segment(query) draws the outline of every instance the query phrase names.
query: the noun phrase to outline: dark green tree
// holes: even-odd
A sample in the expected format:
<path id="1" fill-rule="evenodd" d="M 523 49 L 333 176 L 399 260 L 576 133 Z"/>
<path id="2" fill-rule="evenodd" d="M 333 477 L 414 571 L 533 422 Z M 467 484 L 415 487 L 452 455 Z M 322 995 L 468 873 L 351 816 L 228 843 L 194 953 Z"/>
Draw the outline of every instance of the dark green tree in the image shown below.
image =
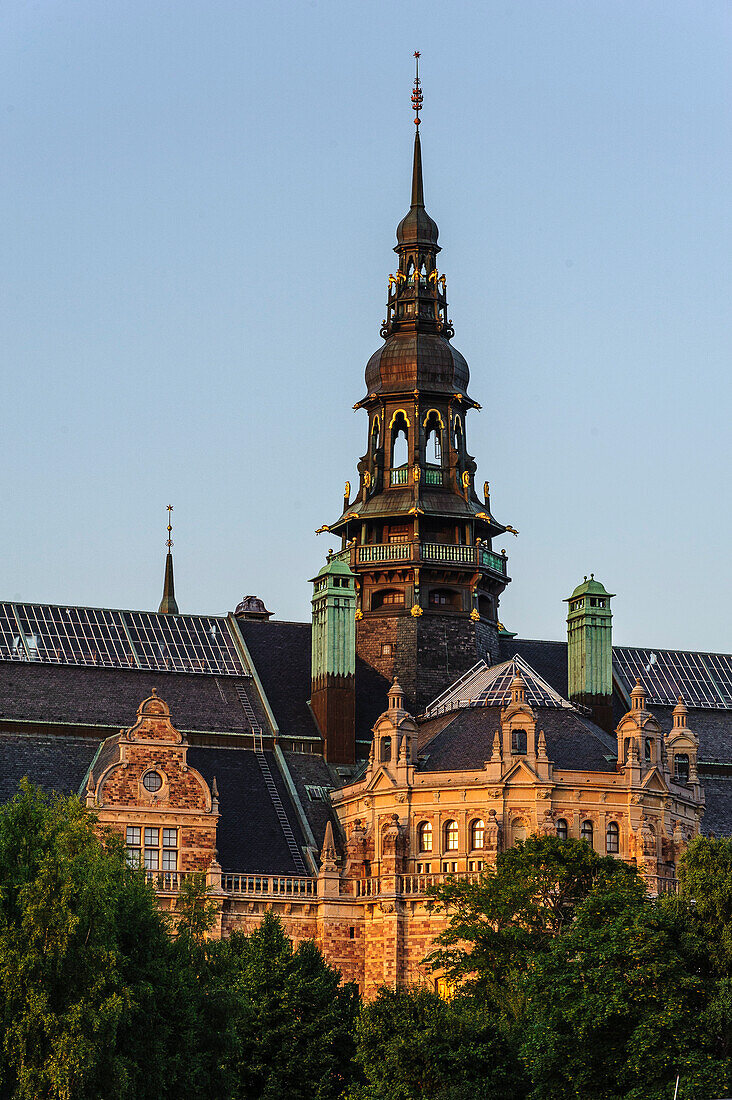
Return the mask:
<path id="1" fill-rule="evenodd" d="M 448 924 L 427 960 L 465 988 L 472 988 L 497 1007 L 502 1017 L 518 1018 L 522 1010 L 522 978 L 529 960 L 548 949 L 552 941 L 569 927 L 577 907 L 592 891 L 615 879 L 636 881 L 637 873 L 611 857 L 601 857 L 583 841 L 534 836 L 498 854 L 495 870 L 486 872 L 477 883 L 452 879 L 433 890 L 433 904 L 447 912 Z"/>
<path id="2" fill-rule="evenodd" d="M 522 1026 L 524 1059 L 534 1084 L 530 1100 L 664 1100 L 672 1095 L 677 1073 L 681 1074 L 680 1100 L 703 1100 L 719 1096 L 727 1078 L 727 1061 L 719 1058 L 705 1021 L 710 995 L 703 942 L 669 905 L 646 898 L 633 882 L 618 879 L 595 890 L 577 907 L 572 925 L 551 943 L 550 950 L 533 958 L 525 982 L 526 1007 Z"/>
<path id="3" fill-rule="evenodd" d="M 382 989 L 374 1001 L 363 1006 L 357 1028 L 357 1057 L 365 1082 L 352 1088 L 348 1100 L 517 1100 L 525 1095 L 525 1083 L 519 1062 L 500 1033 L 487 1010 L 473 998 L 456 997 L 449 1003 L 423 988 L 390 990 Z"/>
<path id="4" fill-rule="evenodd" d="M 277 918 L 268 912 L 259 927 L 248 936 L 238 933 L 208 946 L 209 986 L 226 990 L 229 996 L 229 1021 L 235 1034 L 234 1051 L 226 1067 L 233 1100 L 337 1100 L 350 1080 L 352 1071 L 353 1035 L 358 1009 L 357 987 L 341 984 L 339 972 L 327 965 L 313 941 L 303 941 L 295 950 Z"/>
<path id="5" fill-rule="evenodd" d="M 137 1097 L 176 1095 L 175 1091 L 190 1075 L 189 1059 L 179 1048 L 177 1030 L 189 1011 L 178 990 L 179 978 L 165 924 L 143 874 L 127 866 L 120 835 L 96 832 L 94 819 L 76 798 L 49 797 L 24 782 L 16 798 L 0 810 L 0 1018 L 2 1022 L 2 1047 L 0 1051 L 0 1095 L 18 1100 Z"/>

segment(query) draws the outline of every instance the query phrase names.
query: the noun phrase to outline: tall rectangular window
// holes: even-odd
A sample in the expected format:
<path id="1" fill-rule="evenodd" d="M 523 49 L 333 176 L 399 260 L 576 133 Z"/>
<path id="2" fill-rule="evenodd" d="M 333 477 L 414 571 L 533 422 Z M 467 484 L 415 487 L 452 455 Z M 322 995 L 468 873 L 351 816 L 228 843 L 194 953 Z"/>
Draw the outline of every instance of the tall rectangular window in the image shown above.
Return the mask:
<path id="1" fill-rule="evenodd" d="M 155 827 L 145 827 L 145 840 L 144 865 L 147 870 L 158 870 L 160 866 L 159 853 L 159 836 L 160 830 Z"/>
<path id="2" fill-rule="evenodd" d="M 140 866 L 141 862 L 141 828 L 136 826 L 128 826 L 126 829 L 126 849 L 128 862 L 133 866 Z"/>

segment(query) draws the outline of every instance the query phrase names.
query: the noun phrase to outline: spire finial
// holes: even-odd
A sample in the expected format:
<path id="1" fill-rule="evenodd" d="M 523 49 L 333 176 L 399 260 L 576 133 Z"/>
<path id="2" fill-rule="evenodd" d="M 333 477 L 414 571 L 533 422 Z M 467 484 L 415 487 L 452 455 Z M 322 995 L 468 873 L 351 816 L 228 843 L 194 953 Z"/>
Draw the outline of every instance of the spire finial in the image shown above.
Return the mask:
<path id="1" fill-rule="evenodd" d="M 167 527 L 168 535 L 166 543 L 167 549 L 163 597 L 158 610 L 159 614 L 179 614 L 179 609 L 175 598 L 172 553 L 172 517 L 173 505 L 167 505 L 168 523 Z"/>
<path id="2" fill-rule="evenodd" d="M 422 108 L 423 96 L 421 89 L 421 84 L 419 76 L 419 59 L 421 55 L 419 51 L 415 51 L 414 55 L 415 61 L 415 79 L 411 98 L 413 108 L 415 112 L 415 126 L 419 127 L 421 121 L 419 115 Z"/>

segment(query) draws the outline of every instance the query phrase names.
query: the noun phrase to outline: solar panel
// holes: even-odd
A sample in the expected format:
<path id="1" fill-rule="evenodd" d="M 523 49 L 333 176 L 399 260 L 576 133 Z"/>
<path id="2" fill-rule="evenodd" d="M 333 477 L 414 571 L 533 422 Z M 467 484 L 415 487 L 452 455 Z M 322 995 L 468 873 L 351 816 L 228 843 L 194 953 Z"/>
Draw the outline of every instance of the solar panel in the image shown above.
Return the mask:
<path id="1" fill-rule="evenodd" d="M 629 691 L 639 677 L 646 690 L 649 704 L 675 705 L 680 695 L 688 706 L 700 708 L 732 709 L 732 655 L 613 647 L 614 665 Z"/>
<path id="2" fill-rule="evenodd" d="M 120 610 L 5 603 L 0 605 L 0 658 L 46 663 L 224 675 L 250 675 L 236 649 L 225 619 L 203 616 L 174 616 Z"/>
<path id="3" fill-rule="evenodd" d="M 494 666 L 489 666 L 483 661 L 472 668 L 426 708 L 425 715 L 432 716 L 461 707 L 475 707 L 504 706 L 510 702 L 511 696 L 510 686 L 516 674 L 520 673 L 524 681 L 526 702 L 533 707 L 553 707 L 575 709 L 552 688 L 517 654 L 513 659 Z"/>
<path id="4" fill-rule="evenodd" d="M 210 617 L 188 616 L 170 616 L 139 612 L 124 612 L 128 630 L 142 667 L 162 670 L 241 675 L 246 673 L 224 621 Z"/>

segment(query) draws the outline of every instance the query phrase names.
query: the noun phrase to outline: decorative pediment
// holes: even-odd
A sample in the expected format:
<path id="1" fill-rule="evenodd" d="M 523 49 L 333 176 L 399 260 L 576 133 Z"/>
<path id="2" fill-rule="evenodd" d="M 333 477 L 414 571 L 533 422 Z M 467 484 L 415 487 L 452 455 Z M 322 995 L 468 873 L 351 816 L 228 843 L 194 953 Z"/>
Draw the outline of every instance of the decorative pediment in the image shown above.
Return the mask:
<path id="1" fill-rule="evenodd" d="M 157 696 L 156 689 L 152 688 L 152 695 L 143 701 L 138 708 L 136 722 L 132 727 L 125 731 L 123 737 L 125 741 L 134 742 L 155 742 L 174 745 L 179 745 L 185 742 L 185 736 L 173 726 L 170 715 L 170 709 L 167 704 Z"/>
<path id="2" fill-rule="evenodd" d="M 382 765 L 377 770 L 369 782 L 366 789 L 370 793 L 378 793 L 385 790 L 393 790 L 397 787 L 397 783 L 384 766 Z"/>
<path id="3" fill-rule="evenodd" d="M 534 783 L 539 782 L 539 778 L 537 774 L 524 758 L 519 758 L 509 769 L 503 777 L 501 781 L 504 786 L 521 783 L 529 782 Z"/>
<path id="4" fill-rule="evenodd" d="M 643 780 L 642 786 L 647 793 L 669 794 L 669 789 L 663 777 L 657 768 L 653 767 Z"/>

